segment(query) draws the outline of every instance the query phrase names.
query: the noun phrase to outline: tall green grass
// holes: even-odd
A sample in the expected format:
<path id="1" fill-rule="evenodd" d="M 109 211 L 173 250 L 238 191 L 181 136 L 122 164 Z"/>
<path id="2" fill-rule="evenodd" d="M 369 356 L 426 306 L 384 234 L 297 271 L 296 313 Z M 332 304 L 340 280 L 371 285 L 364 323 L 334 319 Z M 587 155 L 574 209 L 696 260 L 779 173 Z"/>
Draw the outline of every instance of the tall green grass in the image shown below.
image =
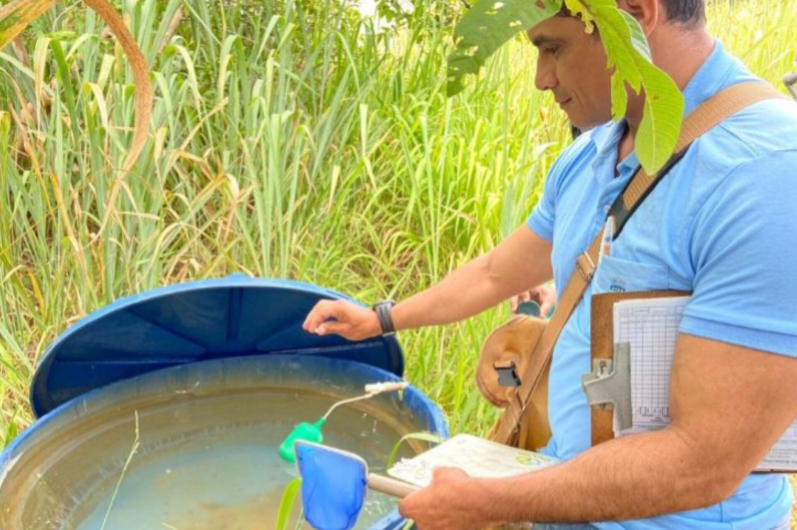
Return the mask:
<path id="1" fill-rule="evenodd" d="M 161 285 L 240 272 L 258 276 L 292 278 L 332 287 L 368 302 L 388 296 L 403 298 L 439 280 L 450 270 L 485 251 L 521 223 L 537 199 L 544 174 L 569 139 L 567 124 L 548 96 L 533 90 L 533 49 L 520 39 L 497 54 L 480 82 L 452 101 L 444 97 L 444 66 L 454 21 L 463 7 L 456 1 L 421 0 L 401 30 L 378 34 L 336 0 L 274 2 L 166 0 L 126 0 L 118 4 L 150 63 L 156 93 L 153 124 L 147 148 L 130 175 L 117 180 L 133 128 L 133 80 L 118 46 L 104 37 L 101 22 L 75 5 L 54 10 L 25 34 L 23 54 L 10 47 L 0 51 L 0 388 L 0 433 L 6 443 L 33 421 L 27 407 L 27 390 L 36 362 L 48 343 L 76 320 L 120 297 Z M 445 409 L 454 431 L 482 431 L 496 417 L 470 383 L 482 338 L 509 313 L 501 308 L 459 325 L 402 334 L 408 378 Z M 762 2 L 712 2 L 709 19 L 716 34 L 757 73 L 777 85 L 797 57 L 797 0 Z M 175 34 L 169 26 L 178 14 L 183 15 Z"/>
<path id="2" fill-rule="evenodd" d="M 533 204 L 535 189 L 565 135 L 562 118 L 543 123 L 544 101 L 537 92 L 518 96 L 530 79 L 509 71 L 516 52 L 529 62 L 528 49 L 505 50 L 483 83 L 466 98 L 448 101 L 444 98 L 444 52 L 456 12 L 432 2 L 400 33 L 377 35 L 351 21 L 356 14 L 328 1 L 311 13 L 290 2 L 279 12 L 241 2 L 253 11 L 244 16 L 236 3 L 221 7 L 195 2 L 141 0 L 124 4 L 126 16 L 152 66 L 156 95 L 152 136 L 141 161 L 125 179 L 116 181 L 133 118 L 131 81 L 118 48 L 100 37 L 102 29 L 92 15 L 71 11 L 55 13 L 27 35 L 27 58 L 7 49 L 0 57 L 0 93 L 4 99 L 1 192 L 5 202 L 0 219 L 3 308 L 0 323 L 5 391 L 0 422 L 27 425 L 26 390 L 35 362 L 47 343 L 73 321 L 121 296 L 159 285 L 241 271 L 253 275 L 295 278 L 340 289 L 364 300 L 413 293 L 490 246 L 521 221 Z M 496 320 L 488 316 L 460 327 L 406 336 L 411 379 L 460 414 L 453 427 L 460 428 L 487 412 L 465 382 L 480 338 Z M 176 36 L 164 43 L 170 21 L 181 5 L 185 17 Z M 26 102 L 37 108 L 45 101 L 50 112 L 25 113 Z M 454 386 L 440 374 L 457 374 Z"/>

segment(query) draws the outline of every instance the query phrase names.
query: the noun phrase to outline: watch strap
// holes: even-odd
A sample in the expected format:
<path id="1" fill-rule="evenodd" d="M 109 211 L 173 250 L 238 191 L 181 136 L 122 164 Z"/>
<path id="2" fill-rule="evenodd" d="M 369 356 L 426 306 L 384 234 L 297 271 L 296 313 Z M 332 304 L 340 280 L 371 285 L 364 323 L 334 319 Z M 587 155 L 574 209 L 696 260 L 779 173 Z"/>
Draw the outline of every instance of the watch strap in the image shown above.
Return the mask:
<path id="1" fill-rule="evenodd" d="M 386 301 L 381 301 L 374 304 L 373 309 L 376 313 L 383 335 L 390 335 L 395 334 L 396 330 L 393 324 L 391 313 L 392 308 L 395 304 L 395 302 L 391 300 L 384 300 Z"/>

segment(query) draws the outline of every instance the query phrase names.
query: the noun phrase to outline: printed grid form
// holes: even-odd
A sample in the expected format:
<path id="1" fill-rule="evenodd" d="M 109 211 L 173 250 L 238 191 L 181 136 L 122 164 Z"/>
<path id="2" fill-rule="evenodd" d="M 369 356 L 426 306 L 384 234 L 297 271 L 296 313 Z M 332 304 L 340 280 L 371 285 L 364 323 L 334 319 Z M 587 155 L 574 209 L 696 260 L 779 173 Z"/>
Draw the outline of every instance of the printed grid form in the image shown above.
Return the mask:
<path id="1" fill-rule="evenodd" d="M 766 468 L 797 471 L 797 420 L 791 424 L 791 425 L 768 454 L 760 467 Z"/>
<path id="2" fill-rule="evenodd" d="M 614 305 L 614 343 L 630 343 L 632 420 L 634 428 L 648 430 L 664 427 L 669 421 L 669 382 L 678 329 L 688 297 L 668 298 L 624 301 Z"/>
<path id="3" fill-rule="evenodd" d="M 632 428 L 614 434 L 624 435 L 664 428 L 669 422 L 669 383 L 679 326 L 688 297 L 666 297 L 647 299 L 627 300 L 614 304 L 613 311 L 614 328 L 613 333 L 614 344 L 629 343 L 631 363 L 630 374 L 631 382 Z M 758 470 L 782 470 L 797 471 L 797 418 L 759 465 Z"/>

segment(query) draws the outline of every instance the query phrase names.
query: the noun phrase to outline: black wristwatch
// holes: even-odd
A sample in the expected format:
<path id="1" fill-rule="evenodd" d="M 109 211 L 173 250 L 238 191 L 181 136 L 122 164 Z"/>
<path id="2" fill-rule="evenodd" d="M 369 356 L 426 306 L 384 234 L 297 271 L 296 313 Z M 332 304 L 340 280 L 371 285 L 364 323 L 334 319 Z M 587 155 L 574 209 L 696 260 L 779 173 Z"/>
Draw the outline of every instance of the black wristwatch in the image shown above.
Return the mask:
<path id="1" fill-rule="evenodd" d="M 395 335 L 396 331 L 394 327 L 391 315 L 391 310 L 395 303 L 393 300 L 385 300 L 375 303 L 373 306 L 373 310 L 375 311 L 379 321 L 383 336 Z"/>

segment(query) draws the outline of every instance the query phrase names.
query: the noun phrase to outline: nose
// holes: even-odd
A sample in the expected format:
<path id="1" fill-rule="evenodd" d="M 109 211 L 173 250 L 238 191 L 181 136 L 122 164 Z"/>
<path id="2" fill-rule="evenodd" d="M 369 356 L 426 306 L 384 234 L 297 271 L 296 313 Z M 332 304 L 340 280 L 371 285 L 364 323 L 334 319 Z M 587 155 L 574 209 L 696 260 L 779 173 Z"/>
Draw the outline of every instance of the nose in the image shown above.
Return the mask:
<path id="1" fill-rule="evenodd" d="M 550 90 L 557 86 L 558 82 L 552 62 L 546 58 L 541 51 L 538 54 L 537 65 L 534 82 L 537 89 L 541 91 Z"/>

